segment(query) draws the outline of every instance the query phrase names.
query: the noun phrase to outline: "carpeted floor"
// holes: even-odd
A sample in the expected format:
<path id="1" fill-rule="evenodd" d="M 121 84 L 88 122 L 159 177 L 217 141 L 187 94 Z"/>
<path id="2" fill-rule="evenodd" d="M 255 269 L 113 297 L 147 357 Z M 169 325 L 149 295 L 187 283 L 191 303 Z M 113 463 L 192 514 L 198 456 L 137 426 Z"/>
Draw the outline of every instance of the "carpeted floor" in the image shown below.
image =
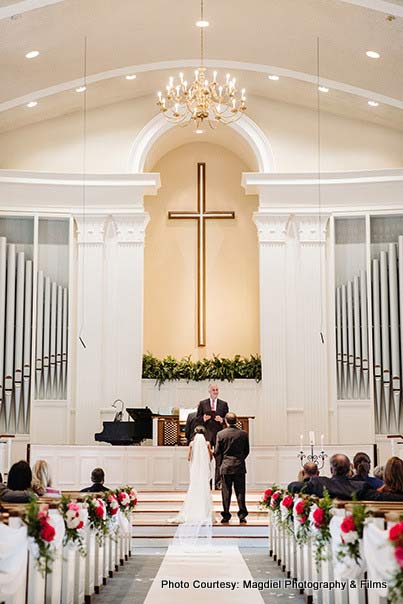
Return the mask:
<path id="1" fill-rule="evenodd" d="M 99 595 L 93 597 L 93 604 L 144 604 L 148 593 L 164 559 L 166 549 L 154 550 L 150 548 L 138 551 L 119 571 L 111 581 L 110 579 Z M 240 551 L 254 581 L 266 582 L 269 580 L 274 581 L 278 579 L 284 580 L 285 576 L 271 559 L 267 551 L 260 548 L 244 548 Z M 296 604 L 303 604 L 305 598 L 292 589 L 269 587 L 258 592 L 263 600 L 264 604 L 279 604 L 292 601 Z M 231 599 L 231 592 L 224 588 L 220 602 L 224 602 L 224 599 Z M 250 590 L 251 596 L 250 601 L 257 601 L 257 590 L 250 587 L 246 591 Z M 217 591 L 211 591 L 211 597 L 216 597 Z M 175 594 L 175 589 L 166 599 L 167 603 L 170 597 Z M 162 594 L 159 601 L 163 604 L 165 599 Z M 180 594 L 184 590 L 177 590 L 176 595 Z M 249 600 L 246 594 L 245 603 Z"/>

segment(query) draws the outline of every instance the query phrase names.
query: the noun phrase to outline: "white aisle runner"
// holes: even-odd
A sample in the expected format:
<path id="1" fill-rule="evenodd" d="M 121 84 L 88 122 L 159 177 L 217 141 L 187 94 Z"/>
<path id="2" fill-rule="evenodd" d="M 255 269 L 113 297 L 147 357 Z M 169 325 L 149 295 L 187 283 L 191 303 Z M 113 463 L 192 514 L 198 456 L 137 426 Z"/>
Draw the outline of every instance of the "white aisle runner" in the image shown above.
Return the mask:
<path id="1" fill-rule="evenodd" d="M 206 597 L 211 598 L 219 597 L 220 604 L 246 604 L 263 604 L 263 599 L 258 590 L 244 586 L 244 581 L 254 579 L 238 548 L 233 546 L 219 546 L 197 552 L 171 546 L 165 556 L 158 573 L 154 580 L 145 600 L 144 604 L 197 604 L 206 602 Z"/>

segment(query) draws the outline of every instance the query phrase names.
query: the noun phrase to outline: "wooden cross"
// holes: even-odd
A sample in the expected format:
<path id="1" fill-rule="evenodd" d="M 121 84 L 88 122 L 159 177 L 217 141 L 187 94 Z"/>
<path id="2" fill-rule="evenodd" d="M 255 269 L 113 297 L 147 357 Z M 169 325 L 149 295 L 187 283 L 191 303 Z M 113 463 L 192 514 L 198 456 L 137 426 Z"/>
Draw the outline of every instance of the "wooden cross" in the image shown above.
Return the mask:
<path id="1" fill-rule="evenodd" d="M 198 233 L 197 244 L 197 313 L 198 335 L 198 346 L 202 347 L 206 345 L 206 252 L 205 229 L 205 221 L 208 219 L 235 219 L 235 212 L 206 211 L 206 192 L 205 188 L 206 176 L 206 163 L 197 163 L 197 212 L 186 211 L 184 212 L 176 211 L 168 212 L 168 219 L 193 219 L 197 220 Z"/>

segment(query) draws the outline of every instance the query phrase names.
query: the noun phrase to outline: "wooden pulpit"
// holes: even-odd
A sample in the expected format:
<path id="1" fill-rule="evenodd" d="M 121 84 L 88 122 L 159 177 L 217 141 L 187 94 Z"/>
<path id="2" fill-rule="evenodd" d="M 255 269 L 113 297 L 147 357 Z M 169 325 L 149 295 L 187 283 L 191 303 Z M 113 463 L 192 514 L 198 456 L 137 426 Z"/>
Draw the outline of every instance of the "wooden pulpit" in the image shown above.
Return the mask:
<path id="1" fill-rule="evenodd" d="M 156 439 L 154 435 L 154 444 L 161 446 L 186 446 L 187 444 L 186 438 L 184 432 L 186 422 L 181 422 L 178 415 L 160 415 L 155 419 L 156 427 Z M 237 426 L 250 434 L 250 420 L 255 419 L 255 416 L 238 416 Z"/>

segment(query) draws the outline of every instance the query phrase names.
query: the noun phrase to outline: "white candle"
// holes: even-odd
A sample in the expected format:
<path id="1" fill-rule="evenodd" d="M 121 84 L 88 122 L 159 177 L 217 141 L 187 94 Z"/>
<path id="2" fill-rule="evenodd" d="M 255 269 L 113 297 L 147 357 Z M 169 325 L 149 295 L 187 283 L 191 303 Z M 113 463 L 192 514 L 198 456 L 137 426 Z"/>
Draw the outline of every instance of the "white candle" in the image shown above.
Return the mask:
<path id="1" fill-rule="evenodd" d="M 321 434 L 321 448 L 323 451 L 324 443 L 324 436 L 325 435 Z"/>
<path id="2" fill-rule="evenodd" d="M 315 445 L 315 436 L 314 431 L 310 431 L 309 434 L 309 439 L 310 445 Z"/>
<path id="3" fill-rule="evenodd" d="M 302 451 L 303 448 L 303 434 L 300 434 L 300 447 Z"/>

